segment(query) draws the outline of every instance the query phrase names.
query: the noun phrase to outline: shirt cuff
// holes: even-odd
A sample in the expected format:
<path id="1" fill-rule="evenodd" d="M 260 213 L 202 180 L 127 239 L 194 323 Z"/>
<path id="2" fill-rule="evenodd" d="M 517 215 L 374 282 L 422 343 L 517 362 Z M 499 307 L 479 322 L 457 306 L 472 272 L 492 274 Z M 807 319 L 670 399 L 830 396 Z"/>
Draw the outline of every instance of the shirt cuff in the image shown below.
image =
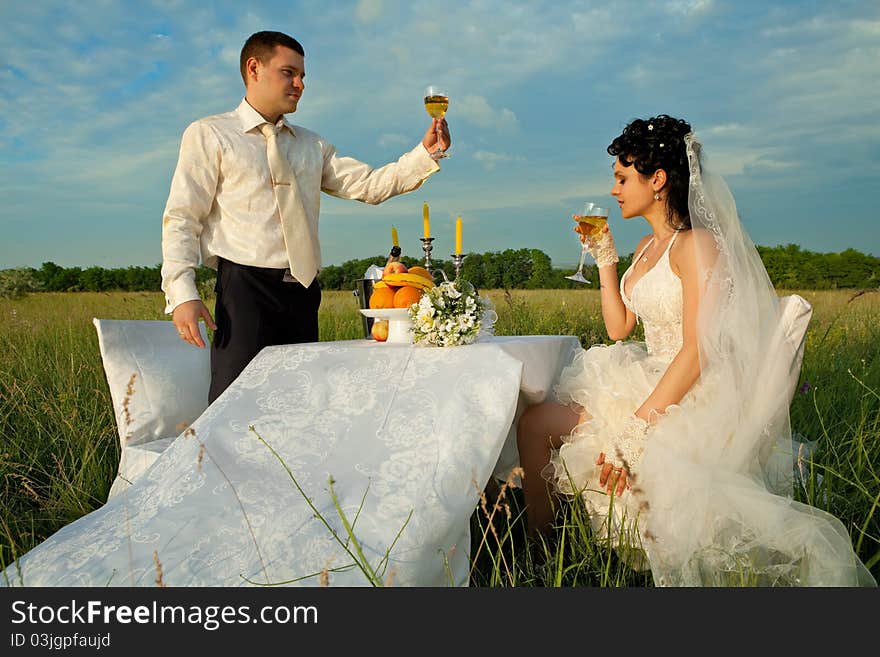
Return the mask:
<path id="1" fill-rule="evenodd" d="M 422 172 L 425 177 L 440 170 L 440 166 L 437 160 L 433 159 L 421 141 L 404 157 L 410 160 L 414 171 Z"/>
<path id="2" fill-rule="evenodd" d="M 171 314 L 176 307 L 186 302 L 194 300 L 202 300 L 193 279 L 192 280 L 179 279 L 171 284 L 165 295 L 166 305 L 165 310 L 165 314 Z"/>

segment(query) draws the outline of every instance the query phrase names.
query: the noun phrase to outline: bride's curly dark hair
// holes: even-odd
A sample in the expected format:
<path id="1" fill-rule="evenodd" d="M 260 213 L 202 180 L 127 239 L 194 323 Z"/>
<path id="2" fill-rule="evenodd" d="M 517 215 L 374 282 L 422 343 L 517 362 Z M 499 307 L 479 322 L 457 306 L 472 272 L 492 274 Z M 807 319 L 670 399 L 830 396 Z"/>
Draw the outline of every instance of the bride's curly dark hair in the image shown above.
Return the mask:
<path id="1" fill-rule="evenodd" d="M 634 165 L 636 170 L 644 177 L 652 175 L 657 169 L 663 169 L 667 175 L 667 182 L 664 189 L 668 191 L 666 202 L 668 221 L 673 228 L 691 227 L 688 204 L 689 170 L 684 138 L 692 130 L 690 124 L 683 120 L 663 114 L 647 119 L 635 119 L 626 126 L 623 131 L 606 149 L 609 154 L 617 157 L 623 166 Z"/>

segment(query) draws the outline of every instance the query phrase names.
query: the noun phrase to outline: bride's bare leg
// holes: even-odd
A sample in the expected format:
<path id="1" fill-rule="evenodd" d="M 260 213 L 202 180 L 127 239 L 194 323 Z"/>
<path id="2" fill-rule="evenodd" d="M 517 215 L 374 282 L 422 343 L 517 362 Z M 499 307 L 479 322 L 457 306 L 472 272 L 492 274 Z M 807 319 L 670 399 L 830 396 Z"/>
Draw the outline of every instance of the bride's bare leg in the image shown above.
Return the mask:
<path id="1" fill-rule="evenodd" d="M 552 525 L 554 517 L 550 485 L 541 475 L 541 471 L 549 462 L 552 449 L 557 449 L 562 445 L 561 437 L 569 434 L 580 421 L 580 415 L 569 407 L 554 402 L 545 402 L 528 407 L 522 415 L 517 426 L 517 443 L 519 452 L 520 464 L 524 471 L 522 484 L 525 501 L 529 536 L 534 537 L 547 532 Z"/>

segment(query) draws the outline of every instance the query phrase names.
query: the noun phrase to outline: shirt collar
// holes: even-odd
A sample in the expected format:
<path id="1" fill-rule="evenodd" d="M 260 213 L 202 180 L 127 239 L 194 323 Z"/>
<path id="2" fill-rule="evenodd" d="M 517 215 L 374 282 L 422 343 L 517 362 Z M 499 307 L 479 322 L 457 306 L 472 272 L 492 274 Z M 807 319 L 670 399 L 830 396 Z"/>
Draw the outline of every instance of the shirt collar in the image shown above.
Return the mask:
<path id="1" fill-rule="evenodd" d="M 255 110 L 244 98 L 236 110 L 235 110 L 241 123 L 242 131 L 246 133 L 255 128 L 267 122 L 260 113 Z M 289 122 L 283 114 L 279 123 L 286 127 L 295 136 L 294 126 Z"/>

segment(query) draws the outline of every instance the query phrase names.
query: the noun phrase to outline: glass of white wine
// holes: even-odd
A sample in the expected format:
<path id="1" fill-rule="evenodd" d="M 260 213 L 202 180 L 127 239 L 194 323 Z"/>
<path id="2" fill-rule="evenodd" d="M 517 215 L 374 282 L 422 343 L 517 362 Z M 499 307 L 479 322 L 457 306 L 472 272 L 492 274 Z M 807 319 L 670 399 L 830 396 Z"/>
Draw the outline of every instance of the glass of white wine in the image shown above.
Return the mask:
<path id="1" fill-rule="evenodd" d="M 573 274 L 564 278 L 578 282 L 590 284 L 590 281 L 583 276 L 583 268 L 586 254 L 588 250 L 586 238 L 595 238 L 599 236 L 607 224 L 609 212 L 608 209 L 591 202 L 587 202 L 584 207 L 582 214 L 573 216 L 574 220 L 579 224 L 578 234 L 582 241 L 578 270 Z"/>
<path id="2" fill-rule="evenodd" d="M 426 87 L 424 95 L 424 102 L 426 110 L 431 117 L 437 119 L 443 119 L 447 110 L 449 102 L 448 94 L 444 87 L 434 85 L 430 85 Z M 442 149 L 440 139 L 440 128 L 438 124 L 436 131 L 438 149 L 430 156 L 436 160 L 450 156 Z"/>

